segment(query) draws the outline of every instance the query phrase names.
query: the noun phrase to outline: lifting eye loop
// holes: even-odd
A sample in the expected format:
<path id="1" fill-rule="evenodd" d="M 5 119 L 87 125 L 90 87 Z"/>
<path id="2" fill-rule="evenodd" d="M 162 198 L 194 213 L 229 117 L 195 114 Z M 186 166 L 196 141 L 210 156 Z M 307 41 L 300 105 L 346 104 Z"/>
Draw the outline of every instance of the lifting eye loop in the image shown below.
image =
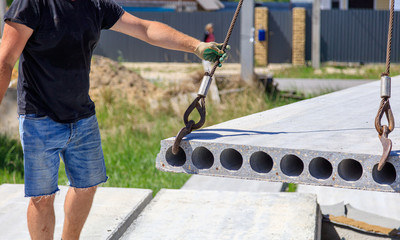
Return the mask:
<path id="1" fill-rule="evenodd" d="M 381 101 L 379 109 L 377 115 L 375 119 L 375 127 L 380 137 L 384 132 L 383 127 L 381 123 L 384 113 L 386 117 L 388 122 L 388 134 L 394 130 L 395 125 L 394 118 L 393 114 L 391 110 L 390 103 L 388 98 L 383 98 Z"/>
<path id="2" fill-rule="evenodd" d="M 185 125 L 188 125 L 189 121 L 189 115 L 194 111 L 195 107 L 200 115 L 200 119 L 199 122 L 195 123 L 192 127 L 191 129 L 194 130 L 201 128 L 204 125 L 206 116 L 205 99 L 204 97 L 200 96 L 199 96 L 194 99 L 194 100 L 189 106 L 185 112 L 183 118 Z"/>

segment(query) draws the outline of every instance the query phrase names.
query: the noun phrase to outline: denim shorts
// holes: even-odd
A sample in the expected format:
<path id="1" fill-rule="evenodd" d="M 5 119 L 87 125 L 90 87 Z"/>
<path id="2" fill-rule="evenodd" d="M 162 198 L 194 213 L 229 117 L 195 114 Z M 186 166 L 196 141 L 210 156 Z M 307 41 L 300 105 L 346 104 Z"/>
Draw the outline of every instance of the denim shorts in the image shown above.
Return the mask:
<path id="1" fill-rule="evenodd" d="M 58 185 L 58 173 L 61 159 L 65 162 L 65 170 L 71 187 L 80 188 L 88 188 L 106 182 L 107 178 L 103 153 L 101 145 L 101 141 L 97 119 L 95 115 L 85 119 L 80 120 L 75 123 L 59 123 L 54 121 L 47 116 L 42 116 L 34 114 L 19 115 L 19 127 L 21 142 L 24 153 L 25 193 L 25 197 L 34 197 L 54 194 L 59 190 Z"/>

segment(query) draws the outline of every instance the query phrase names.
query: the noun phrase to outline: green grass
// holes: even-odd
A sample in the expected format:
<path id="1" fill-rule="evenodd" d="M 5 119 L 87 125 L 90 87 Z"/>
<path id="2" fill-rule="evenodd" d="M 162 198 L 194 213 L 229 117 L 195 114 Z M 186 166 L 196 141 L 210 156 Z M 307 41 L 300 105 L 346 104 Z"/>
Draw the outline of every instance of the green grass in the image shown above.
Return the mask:
<path id="1" fill-rule="evenodd" d="M 23 156 L 21 144 L 17 140 L 11 139 L 5 135 L 0 135 L 0 184 L 5 182 L 10 183 L 23 183 Z"/>
<path id="2" fill-rule="evenodd" d="M 183 127 L 182 114 L 176 115 L 169 105 L 153 109 L 149 106 L 140 107 L 126 102 L 123 98 L 116 98 L 114 95 L 113 99 L 106 99 L 103 104 L 97 103 L 97 115 L 102 136 L 102 143 L 109 180 L 102 186 L 117 187 L 141 188 L 152 189 L 154 194 L 162 188 L 180 188 L 190 176 L 186 174 L 167 173 L 155 169 L 155 160 L 160 148 L 161 140 L 175 135 Z M 279 94 L 268 96 L 258 90 L 248 88 L 245 92 L 223 96 L 221 104 L 216 105 L 211 102 L 206 102 L 207 112 L 206 123 L 204 127 L 232 119 L 297 101 L 297 99 L 282 98 Z M 0 183 L 23 183 L 22 150 L 18 141 L 3 136 L 0 140 Z M 68 182 L 66 177 L 63 163 L 61 161 L 59 183 L 64 186 Z M 197 119 L 195 113 L 191 118 Z"/>
<path id="3" fill-rule="evenodd" d="M 382 64 L 377 64 L 373 65 L 363 65 L 350 67 L 346 66 L 324 65 L 318 70 L 314 70 L 311 66 L 297 66 L 282 68 L 284 69 L 273 70 L 274 76 L 276 78 L 310 78 L 337 79 L 380 79 L 380 74 L 385 70 L 385 66 Z M 400 64 L 391 64 L 391 76 L 395 76 L 400 74 Z"/>

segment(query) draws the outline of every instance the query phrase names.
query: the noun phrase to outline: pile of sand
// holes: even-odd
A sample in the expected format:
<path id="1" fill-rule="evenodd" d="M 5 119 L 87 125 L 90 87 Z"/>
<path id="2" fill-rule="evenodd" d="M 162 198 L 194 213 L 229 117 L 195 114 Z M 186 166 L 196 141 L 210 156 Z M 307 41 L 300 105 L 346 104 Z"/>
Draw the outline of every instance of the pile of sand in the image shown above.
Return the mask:
<path id="1" fill-rule="evenodd" d="M 123 98 L 132 103 L 143 102 L 148 102 L 150 98 L 154 100 L 163 97 L 165 93 L 162 89 L 156 87 L 155 85 L 141 77 L 140 75 L 117 62 L 107 58 L 99 56 L 94 56 L 92 62 L 90 76 L 90 89 L 89 94 L 94 101 L 101 101 L 110 103 L 114 100 Z"/>

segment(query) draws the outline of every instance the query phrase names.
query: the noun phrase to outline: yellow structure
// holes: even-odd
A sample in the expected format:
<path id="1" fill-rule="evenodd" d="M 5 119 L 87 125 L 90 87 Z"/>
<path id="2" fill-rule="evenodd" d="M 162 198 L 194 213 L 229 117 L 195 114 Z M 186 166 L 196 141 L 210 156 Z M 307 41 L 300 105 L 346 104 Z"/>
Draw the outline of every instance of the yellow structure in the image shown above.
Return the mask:
<path id="1" fill-rule="evenodd" d="M 375 10 L 389 10 L 390 6 L 390 1 L 388 0 L 375 0 Z"/>
<path id="2" fill-rule="evenodd" d="M 292 14 L 293 14 L 292 43 L 292 64 L 295 65 L 305 65 L 305 52 L 306 30 L 306 12 L 305 8 L 293 8 Z"/>
<path id="3" fill-rule="evenodd" d="M 267 66 L 268 62 L 268 8 L 264 7 L 256 7 L 255 10 L 255 17 L 254 21 L 255 31 L 255 44 L 254 48 L 255 62 L 257 66 Z M 260 29 L 265 30 L 265 40 L 263 41 L 259 41 L 259 31 Z"/>

